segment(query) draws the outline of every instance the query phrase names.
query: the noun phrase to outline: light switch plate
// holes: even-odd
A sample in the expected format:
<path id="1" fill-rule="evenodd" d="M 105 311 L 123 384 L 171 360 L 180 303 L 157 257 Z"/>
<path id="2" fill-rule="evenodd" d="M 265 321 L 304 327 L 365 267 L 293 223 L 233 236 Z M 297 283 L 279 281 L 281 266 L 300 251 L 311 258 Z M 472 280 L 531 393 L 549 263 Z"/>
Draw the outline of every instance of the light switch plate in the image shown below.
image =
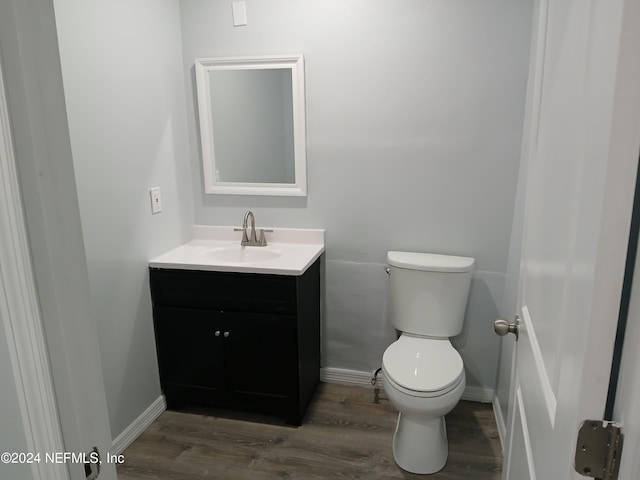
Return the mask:
<path id="1" fill-rule="evenodd" d="M 162 203 L 160 191 L 160 187 L 155 187 L 150 189 L 150 194 L 152 214 L 156 214 L 162 212 Z"/>
<path id="2" fill-rule="evenodd" d="M 236 26 L 242 26 L 247 25 L 246 6 L 245 1 L 237 1 L 232 3 L 233 25 Z"/>

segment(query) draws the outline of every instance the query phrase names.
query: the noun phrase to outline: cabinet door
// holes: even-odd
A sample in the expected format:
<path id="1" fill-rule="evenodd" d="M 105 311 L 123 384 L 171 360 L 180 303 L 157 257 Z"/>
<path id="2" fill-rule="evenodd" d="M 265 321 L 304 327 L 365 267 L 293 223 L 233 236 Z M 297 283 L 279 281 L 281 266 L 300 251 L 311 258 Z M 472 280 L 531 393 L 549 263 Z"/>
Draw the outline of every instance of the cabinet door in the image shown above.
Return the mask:
<path id="1" fill-rule="evenodd" d="M 230 383 L 235 394 L 241 394 L 290 397 L 294 396 L 298 386 L 297 376 L 298 362 L 295 318 L 290 316 L 224 312 L 223 316 L 225 320 L 225 328 L 229 333 L 226 363 L 230 377 Z"/>
<path id="2" fill-rule="evenodd" d="M 220 312 L 215 311 L 157 306 L 153 310 L 161 380 L 165 389 L 168 385 L 177 386 L 203 387 L 216 390 L 221 390 L 225 387 L 223 342 L 224 338 Z"/>

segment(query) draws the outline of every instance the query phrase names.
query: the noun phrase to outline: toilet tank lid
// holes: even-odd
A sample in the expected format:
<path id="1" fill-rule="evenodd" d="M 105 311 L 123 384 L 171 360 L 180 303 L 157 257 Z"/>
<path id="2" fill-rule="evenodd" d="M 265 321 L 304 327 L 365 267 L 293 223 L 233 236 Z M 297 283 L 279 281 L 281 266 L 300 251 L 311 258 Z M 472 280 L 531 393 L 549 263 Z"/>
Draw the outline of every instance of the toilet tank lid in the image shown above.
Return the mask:
<path id="1" fill-rule="evenodd" d="M 410 252 L 388 251 L 387 256 L 388 264 L 395 267 L 417 270 L 440 272 L 468 272 L 474 269 L 475 259 L 470 257 L 455 256 L 425 253 Z"/>

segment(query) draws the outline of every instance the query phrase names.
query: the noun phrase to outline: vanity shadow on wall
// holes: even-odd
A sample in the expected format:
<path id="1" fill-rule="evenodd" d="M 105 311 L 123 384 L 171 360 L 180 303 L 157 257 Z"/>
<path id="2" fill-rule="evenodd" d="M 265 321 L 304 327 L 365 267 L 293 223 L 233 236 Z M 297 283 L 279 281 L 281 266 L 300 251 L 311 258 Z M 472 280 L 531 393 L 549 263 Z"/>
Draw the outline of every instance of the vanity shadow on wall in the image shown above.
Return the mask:
<path id="1" fill-rule="evenodd" d="M 169 409 L 178 409 L 187 405 L 203 405 L 251 411 L 281 416 L 291 425 L 300 425 L 319 381 L 320 359 L 320 259 L 317 259 L 301 276 L 149 268 L 161 386 Z"/>

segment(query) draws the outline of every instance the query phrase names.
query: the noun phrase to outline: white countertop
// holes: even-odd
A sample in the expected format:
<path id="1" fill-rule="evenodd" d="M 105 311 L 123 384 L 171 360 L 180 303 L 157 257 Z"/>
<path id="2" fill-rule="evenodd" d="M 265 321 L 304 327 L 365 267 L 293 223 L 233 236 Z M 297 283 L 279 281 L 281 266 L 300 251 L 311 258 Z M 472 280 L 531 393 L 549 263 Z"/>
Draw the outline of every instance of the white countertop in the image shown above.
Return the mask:
<path id="1" fill-rule="evenodd" d="M 155 268 L 164 268 L 192 270 L 290 275 L 295 276 L 302 275 L 307 269 L 324 251 L 324 229 L 291 229 L 263 227 L 255 228 L 259 237 L 260 228 L 274 232 L 264 232 L 268 245 L 264 247 L 256 246 L 240 246 L 242 232 L 235 231 L 233 226 L 214 226 L 194 225 L 193 230 L 194 237 L 191 241 L 150 260 L 149 266 Z"/>

